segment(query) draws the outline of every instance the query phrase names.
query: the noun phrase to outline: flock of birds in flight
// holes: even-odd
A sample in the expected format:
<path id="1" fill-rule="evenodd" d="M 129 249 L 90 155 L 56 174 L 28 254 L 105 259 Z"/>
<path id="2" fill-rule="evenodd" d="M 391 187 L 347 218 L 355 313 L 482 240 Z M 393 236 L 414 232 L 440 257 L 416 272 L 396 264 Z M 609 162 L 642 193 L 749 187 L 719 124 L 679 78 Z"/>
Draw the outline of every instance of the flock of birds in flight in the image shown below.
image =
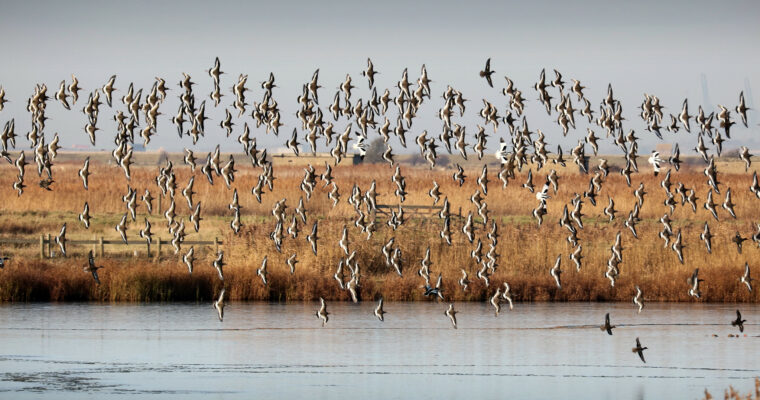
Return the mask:
<path id="1" fill-rule="evenodd" d="M 302 140 L 316 153 L 318 139 L 323 139 L 336 166 L 351 150 L 363 157 L 366 153 L 369 132 L 375 131 L 386 144 L 381 158 L 396 168 L 392 178 L 400 206 L 391 212 L 387 224 L 394 231 L 404 223 L 405 180 L 389 142 L 393 136 L 406 148 L 406 136 L 422 104 L 431 99 L 430 79 L 424 64 L 415 85 L 404 69 L 394 96 L 387 87 L 379 96 L 371 59 L 362 73 L 371 92 L 368 98 L 352 100 L 353 80 L 348 73 L 327 108 L 333 119 L 327 122 L 319 102 L 319 69 L 303 87 L 296 116 L 300 122 L 284 145 L 298 157 Z M 559 174 L 552 168 L 540 190 L 533 183 L 533 167 L 537 172 L 549 164 L 567 165 L 561 145 L 552 157 L 542 130 L 530 131 L 524 112 L 526 99 L 510 78 L 505 76 L 506 85 L 501 91 L 508 103 L 503 116 L 495 105 L 484 99 L 474 143 L 467 143 L 466 127 L 456 119 L 464 117 L 467 99 L 451 85 L 442 92 L 443 106 L 436 112 L 443 125 L 437 138 L 423 130 L 415 139 L 420 154 L 431 168 L 435 167 L 440 146 L 467 159 L 469 148 L 482 160 L 487 144 L 486 126 L 491 125 L 495 134 L 501 123 L 509 128 L 510 142 L 501 137 L 496 157 L 502 166 L 497 176 L 504 189 L 526 165 L 530 171 L 521 187 L 535 194 L 538 203 L 532 214 L 540 227 L 547 212 L 547 203 L 559 189 Z M 555 78 L 548 80 L 543 69 L 533 88 L 549 116 L 554 113 L 564 136 L 576 127 L 576 118 L 585 118 L 604 132 L 625 155 L 625 166 L 619 171 L 630 188 L 632 175 L 638 172 L 638 142 L 634 130 L 624 131 L 621 102 L 614 97 L 611 84 L 597 111 L 584 93 L 585 88 L 578 79 L 567 85 L 560 71 L 554 70 Z M 720 105 L 717 113 L 699 109 L 692 116 L 687 99 L 683 101 L 680 113 L 666 116 L 658 96 L 646 94 L 639 110 L 648 132 L 662 139 L 663 132 L 698 131 L 695 152 L 705 160 L 708 191 L 703 207 L 719 222 L 718 207 L 712 196 L 721 194 L 715 160 L 721 154 L 723 142 L 730 137 L 733 110 L 746 128 L 748 109 L 742 92 L 734 110 Z M 113 118 L 117 125 L 112 156 L 129 182 L 136 132 L 147 146 L 158 130 L 159 110 L 170 90 L 165 80 L 157 77 L 143 99 L 143 89 L 130 84 L 120 99 L 125 109 L 116 109 Z M 595 171 L 588 170 L 587 144 L 596 156 L 600 139 L 591 127 L 570 152 L 573 161 L 584 173 L 594 173 L 585 192 L 573 196 L 569 207 L 565 204 L 559 224 L 570 232 L 567 240 L 575 249 L 568 257 L 580 271 L 583 256 L 578 234 L 583 227 L 583 201 L 594 204 L 611 169 L 603 158 Z M 274 99 L 275 77 L 273 73 L 259 85 L 264 93 L 260 101 L 247 102 L 248 76 L 241 73 L 231 89 L 233 101 L 219 124 L 228 138 L 233 132 L 233 113 L 238 120 L 249 114 L 257 127 L 277 136 L 282 125 L 278 102 Z M 681 232 L 672 229 L 670 216 L 679 204 L 697 211 L 696 191 L 679 182 L 674 189 L 670 175 L 681 168 L 680 150 L 677 144 L 667 159 L 654 150 L 647 159 L 656 177 L 666 164 L 670 166 L 660 184 L 665 193 L 664 204 L 668 210 L 660 220 L 663 226 L 659 236 L 683 264 L 685 247 Z M 460 230 L 473 247 L 470 255 L 480 266 L 476 275 L 487 287 L 498 265 L 498 224 L 489 216 L 486 198 L 489 184 L 488 165 L 484 164 L 471 200 L 483 222 L 490 250 L 483 254 L 483 241 L 477 235 L 472 210 Z M 49 99 L 47 85 L 38 83 L 26 103 L 32 125 L 26 136 L 33 151 L 41 189 L 54 190 L 53 162 L 60 147 L 58 133 L 46 144 L 46 109 Z M 191 77 L 186 73 L 178 84 L 180 104 L 171 119 L 181 139 L 189 135 L 194 145 L 206 133 L 206 99 L 197 104 Z M 178 190 L 173 163 L 167 160 L 154 179 L 160 191 L 171 200 L 164 214 L 175 251 L 179 255 L 186 234 L 185 219 L 178 219 L 174 193 Z M 260 204 L 267 189 L 272 192 L 275 176 L 266 149 L 259 150 L 247 121 L 237 139 L 253 166 L 263 170 L 251 192 Z M 301 224 L 307 224 L 307 210 L 302 196 L 288 224 L 286 198 L 274 202 L 272 213 L 277 222 L 269 237 L 279 253 L 286 235 L 298 238 Z M 353 225 L 370 239 L 376 230 L 377 190 L 375 180 L 365 192 L 355 184 L 348 199 L 357 214 Z M 234 156 L 223 162 L 218 145 L 201 166 L 192 149 L 185 149 L 184 162 L 195 172 L 197 167 L 211 185 L 219 177 L 229 189 L 236 176 Z M 345 254 L 333 277 L 356 303 L 361 274 L 355 250 L 351 252 L 348 229 L 345 225 L 338 245 Z M 93 146 L 96 142 L 102 99 L 113 108 L 117 77 L 113 74 L 103 86 L 90 92 L 81 111 L 88 117 L 84 130 Z M 24 193 L 26 157 L 22 150 L 14 161 L 8 149 L 16 149 L 15 119 L 9 120 L 2 131 L 0 155 L 19 170 L 13 186 L 19 197 Z M 327 162 L 321 175 L 309 164 L 300 187 L 308 203 L 320 179 L 334 208 L 342 197 Z M 443 196 L 439 216 L 444 222 L 439 236 L 450 246 L 452 242 L 450 203 L 434 180 L 429 194 L 436 206 Z M 137 220 L 138 192 L 129 187 L 122 199 L 127 209 L 115 229 L 126 244 L 129 223 Z M 431 254 L 429 246 L 417 274 L 424 280 L 424 295 L 445 300 L 440 272 L 435 285 L 431 284 Z M 74 74 L 69 84 L 63 80 L 52 98 L 69 111 L 79 101 L 80 83 Z M 611 249 L 605 276 L 614 288 L 623 258 L 622 235 L 619 231 Z M 181 191 L 190 212 L 189 220 L 196 232 L 200 229 L 201 203 L 193 200 L 195 173 Z M 623 225 L 638 239 L 636 227 L 646 193 L 642 182 L 634 192 L 636 201 Z M 404 261 L 392 238 L 381 248 L 388 267 L 401 276 Z M 216 107 L 222 105 L 221 68 L 219 58 L 207 72 L 214 82 L 209 97 Z M 513 308 L 509 283 L 503 282 L 489 299 L 498 317 L 503 301 Z M 234 213 L 230 226 L 236 235 L 242 227 L 239 194 L 235 188 L 229 209 Z M 699 269 L 687 279 L 689 296 L 701 297 Z M 314 221 L 307 239 L 315 256 L 318 250 L 318 221 Z M 561 253 L 548 272 L 561 290 Z M 85 270 L 99 284 L 98 267 L 90 250 Z M 711 253 L 713 235 L 707 221 L 699 238 Z M 736 219 L 730 188 L 726 188 L 722 209 Z M 494 72 L 489 59 L 479 74 L 492 89 Z M 78 173 L 86 191 L 90 174 L 88 156 Z M 224 253 L 220 250 L 212 264 L 223 282 Z M 220 321 L 224 320 L 225 288 L 214 303 Z M 191 274 L 195 265 L 194 247 L 181 255 Z M 739 279 L 751 293 L 753 284 L 748 263 Z M 324 326 L 328 321 L 327 304 L 321 297 L 317 316 Z M 55 239 L 62 253 L 66 253 L 66 222 Z M 147 217 L 138 236 L 150 243 L 153 235 Z M 611 196 L 603 214 L 613 221 L 618 214 Z M 78 220 L 89 229 L 90 208 L 86 201 Z M 453 178 L 461 187 L 468 176 L 458 163 Z M 640 312 L 644 307 L 642 289 L 637 286 L 633 301 Z M 256 273 L 267 286 L 267 256 Z M 147 188 L 140 198 L 151 213 L 153 197 Z M 744 145 L 739 154 L 749 171 L 752 156 Z M 760 183 L 755 172 L 749 189 L 760 199 Z M 457 328 L 456 311 L 451 302 L 444 313 Z M 460 286 L 466 291 L 470 283 L 466 269 L 461 269 Z M 373 314 L 381 321 L 385 320 L 382 297 Z M 737 233 L 732 239 L 740 254 L 745 237 Z M 295 273 L 296 252 L 286 260 L 291 273 Z M 601 329 L 611 335 L 613 327 L 607 315 Z M 743 332 L 743 321 L 738 310 L 734 324 Z M 0 112 L 6 102 L 5 90 L 0 87 Z M 708 154 L 705 138 L 713 143 L 716 155 Z M 334 124 L 345 119 L 345 129 L 339 134 Z M 644 360 L 642 347 L 637 337 L 635 351 Z M 760 245 L 760 224 L 752 239 Z M 396 105 L 395 125 L 389 109 Z M 345 281 L 344 268 L 350 270 L 350 279 Z"/>

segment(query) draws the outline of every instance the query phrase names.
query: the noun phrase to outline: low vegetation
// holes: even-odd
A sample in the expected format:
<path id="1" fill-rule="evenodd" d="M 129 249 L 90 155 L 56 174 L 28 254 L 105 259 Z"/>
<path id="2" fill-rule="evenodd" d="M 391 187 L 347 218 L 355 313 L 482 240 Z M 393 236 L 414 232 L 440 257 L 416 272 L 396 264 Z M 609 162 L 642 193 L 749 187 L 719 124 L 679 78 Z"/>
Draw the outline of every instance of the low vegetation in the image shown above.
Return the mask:
<path id="1" fill-rule="evenodd" d="M 528 174 L 526 168 L 503 188 L 497 176 L 498 166 L 489 167 L 488 211 L 499 227 L 498 265 L 488 288 L 476 275 L 479 266 L 470 255 L 474 247 L 461 231 L 464 218 L 452 218 L 452 246 L 448 246 L 439 235 L 443 222 L 437 215 L 412 213 L 408 208 L 405 223 L 394 232 L 386 223 L 387 217 L 377 213 L 378 231 L 369 239 L 354 226 L 355 211 L 347 202 L 353 183 L 366 192 L 373 180 L 377 181 L 378 204 L 399 205 L 390 177 L 395 170 L 387 164 L 334 166 L 333 175 L 341 193 L 340 203 L 334 208 L 321 182 L 308 202 L 299 187 L 304 172 L 301 166 L 275 165 L 274 191 L 265 191 L 260 205 L 251 193 L 261 170 L 243 166 L 241 159 L 231 189 L 219 178 L 211 186 L 199 170 L 195 172 L 194 200 L 202 205 L 201 231 L 196 234 L 187 220 L 191 212 L 180 192 L 194 172 L 184 165 L 175 164 L 177 219 L 185 218 L 189 240 L 221 239 L 225 257 L 224 282 L 220 281 L 211 263 L 215 255 L 211 247 L 196 248 L 195 271 L 190 275 L 180 256 L 190 247 L 184 245 L 178 254 L 165 244 L 160 257 L 147 257 L 144 242 L 138 235 L 146 217 L 152 222 L 155 237 L 171 238 L 155 199 L 153 215 L 139 202 L 137 220 L 129 225 L 128 236 L 131 246 L 107 246 L 105 255 L 96 257 L 101 282 L 98 286 L 85 271 L 89 246 L 69 246 L 67 257 L 39 258 L 39 245 L 0 244 L 0 253 L 12 257 L 0 272 L 0 301 L 209 301 L 224 285 L 231 300 L 277 300 L 350 299 L 333 277 L 339 260 L 346 256 L 337 244 L 344 226 L 349 227 L 350 250 L 356 250 L 361 273 L 359 296 L 366 300 L 423 300 L 423 280 L 417 273 L 427 248 L 431 248 L 431 280 L 442 274 L 446 300 L 481 301 L 490 296 L 502 282 L 509 282 L 515 301 L 631 301 L 637 285 L 642 289 L 645 301 L 758 302 L 757 291 L 750 292 L 739 281 L 746 263 L 759 259 L 759 248 L 751 239 L 760 221 L 760 200 L 748 190 L 753 178 L 736 162 L 719 165 L 721 189 L 731 187 L 737 216 L 736 220 L 719 208 L 720 222 L 702 207 L 708 189 L 701 168 L 687 166 L 671 176 L 674 188 L 680 182 L 697 192 L 697 212 L 679 203 L 671 217 L 674 231 L 681 230 L 684 238 L 684 263 L 657 237 L 662 226 L 657 220 L 670 210 L 663 204 L 665 193 L 659 184 L 664 175 L 656 177 L 643 165 L 629 188 L 621 175 L 612 173 L 605 181 L 595 206 L 584 200 L 584 228 L 578 232 L 584 258 L 579 272 L 568 256 L 575 249 L 566 239 L 569 233 L 556 222 L 575 193 L 584 193 L 591 177 L 552 164 L 533 174 L 533 182 L 539 189 L 550 169 L 555 168 L 560 176 L 559 191 L 547 203 L 547 214 L 540 228 L 531 214 L 538 203 L 534 195 L 521 186 Z M 6 188 L 0 211 L 0 238 L 38 238 L 42 235 L 56 235 L 63 222 L 68 224 L 67 239 L 119 238 L 114 227 L 127 209 L 121 199 L 130 185 L 140 196 L 147 188 L 155 198 L 160 194 L 154 180 L 158 167 L 134 167 L 129 183 L 117 167 L 95 162 L 91 167 L 90 189 L 85 191 L 76 171 L 82 166 L 73 162 L 56 164 L 54 191 L 45 191 L 32 182 L 32 171 L 27 171 L 27 188 L 21 197 L 11 191 L 16 169 L 7 167 L 0 169 L 0 188 Z M 489 239 L 470 197 L 476 190 L 480 167 L 466 168 L 467 181 L 461 188 L 452 178 L 452 168 L 431 170 L 422 166 L 402 165 L 408 194 L 402 206 L 434 204 L 428 192 L 437 180 L 443 197 L 448 197 L 452 214 L 476 215 L 476 238 L 483 241 L 483 255 L 488 251 Z M 280 254 L 268 236 L 275 224 L 271 206 L 286 197 L 288 221 L 302 196 L 305 202 L 308 219 L 297 239 L 286 237 Z M 613 288 L 604 275 L 616 233 L 622 232 L 623 257 L 618 280 Z M 647 192 L 637 227 L 639 240 L 622 224 L 636 202 L 633 192 L 642 181 Z M 401 251 L 403 277 L 387 265 L 380 249 L 392 236 Z M 229 226 L 233 215 L 228 206 L 235 188 L 239 191 L 243 228 L 236 236 Z M 689 297 L 687 280 L 696 267 L 700 269 L 702 298 Z M 560 253 L 562 257 L 562 289 L 558 289 L 548 271 Z M 314 255 L 306 238 L 315 219 L 319 221 L 318 255 Z M 698 236 L 707 221 L 715 238 L 711 255 Z M 94 220 L 88 230 L 77 219 L 86 200 Z M 618 217 L 611 223 L 602 213 L 610 195 L 614 199 Z M 268 256 L 268 286 L 255 274 L 264 257 Z M 741 255 L 730 239 L 738 232 L 746 238 Z M 295 252 L 299 261 L 292 276 L 285 260 Z M 471 283 L 465 292 L 457 282 L 465 269 Z M 325 166 L 314 164 L 320 174 Z M 713 200 L 722 204 L 722 195 Z"/>
<path id="2" fill-rule="evenodd" d="M 760 378 L 755 378 L 754 383 L 754 392 L 750 391 L 745 395 L 743 395 L 737 391 L 730 385 L 728 389 L 724 390 L 724 399 L 729 400 L 760 400 Z M 705 400 L 710 400 L 714 398 L 706 389 L 703 398 Z"/>

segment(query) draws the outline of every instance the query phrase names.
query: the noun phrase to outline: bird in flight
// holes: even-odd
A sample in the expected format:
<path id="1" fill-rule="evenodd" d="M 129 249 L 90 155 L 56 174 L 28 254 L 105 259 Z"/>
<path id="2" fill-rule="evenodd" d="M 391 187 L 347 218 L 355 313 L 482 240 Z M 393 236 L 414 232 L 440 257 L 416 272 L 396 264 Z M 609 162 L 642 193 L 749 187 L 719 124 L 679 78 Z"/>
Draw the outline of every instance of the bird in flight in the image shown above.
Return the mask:
<path id="1" fill-rule="evenodd" d="M 632 352 L 637 353 L 642 361 L 642 362 L 646 363 L 643 353 L 644 350 L 648 349 L 648 347 L 642 347 L 642 346 L 638 337 L 636 339 L 636 347 L 632 348 Z"/>
<path id="2" fill-rule="evenodd" d="M 607 331 L 608 335 L 612 335 L 612 331 L 616 326 L 610 324 L 610 317 L 608 312 L 605 317 L 605 321 L 603 325 L 599 326 L 602 331 Z"/>
<path id="3" fill-rule="evenodd" d="M 487 81 L 490 87 L 494 87 L 493 86 L 491 75 L 496 71 L 492 71 L 490 65 L 491 60 L 489 57 L 486 62 L 484 70 L 481 70 L 479 73 L 480 77 L 484 77 Z"/>

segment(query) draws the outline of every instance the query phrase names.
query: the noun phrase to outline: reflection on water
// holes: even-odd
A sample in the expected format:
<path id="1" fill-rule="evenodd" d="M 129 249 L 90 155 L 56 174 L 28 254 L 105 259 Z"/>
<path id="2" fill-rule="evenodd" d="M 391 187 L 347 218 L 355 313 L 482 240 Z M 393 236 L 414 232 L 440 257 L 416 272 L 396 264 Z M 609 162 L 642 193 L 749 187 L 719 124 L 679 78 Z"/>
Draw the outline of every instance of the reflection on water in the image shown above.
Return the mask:
<path id="1" fill-rule="evenodd" d="M 181 304 L 145 305 L 36 304 L 0 306 L 0 397 L 25 398 L 115 397 L 138 394 L 142 397 L 225 398 L 346 398 L 353 395 L 363 399 L 414 398 L 589 398 L 634 399 L 699 398 L 706 387 L 715 394 L 732 385 L 747 392 L 760 372 L 760 331 L 757 305 L 650 304 L 638 315 L 632 305 L 589 303 L 563 304 L 520 304 L 496 318 L 487 304 L 457 304 L 459 329 L 453 330 L 444 313 L 444 303 L 385 303 L 386 321 L 381 323 L 372 314 L 374 304 L 329 303 L 330 321 L 324 329 L 315 314 L 317 304 L 231 303 L 225 310 L 225 321 L 220 324 L 211 305 Z M 739 330 L 729 324 L 738 306 L 746 320 L 745 336 L 729 338 Z M 631 351 L 637 336 L 646 347 L 646 365 Z M 599 330 L 607 311 L 616 326 L 613 337 Z"/>

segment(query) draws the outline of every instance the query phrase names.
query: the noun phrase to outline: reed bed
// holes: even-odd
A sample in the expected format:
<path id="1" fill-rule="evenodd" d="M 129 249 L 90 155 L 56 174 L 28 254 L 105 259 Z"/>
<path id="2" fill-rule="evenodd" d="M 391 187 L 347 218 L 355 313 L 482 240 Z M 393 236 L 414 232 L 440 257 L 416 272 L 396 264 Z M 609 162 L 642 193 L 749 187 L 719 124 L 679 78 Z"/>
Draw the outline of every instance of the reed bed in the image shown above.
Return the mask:
<path id="1" fill-rule="evenodd" d="M 743 395 L 731 386 L 727 389 L 724 390 L 724 400 L 760 400 L 760 378 L 755 378 L 754 383 L 754 391 L 749 392 L 745 395 Z M 705 391 L 703 399 L 706 400 L 712 400 L 713 396 L 706 390 Z"/>
<path id="2" fill-rule="evenodd" d="M 759 249 L 752 241 L 745 242 L 741 255 L 730 240 L 736 232 L 750 238 L 760 218 L 759 200 L 748 189 L 753 178 L 733 163 L 718 168 L 722 192 L 731 186 L 737 219 L 720 209 L 718 223 L 702 206 L 708 190 L 700 167 L 686 167 L 671 176 L 674 188 L 679 182 L 696 191 L 699 198 L 696 212 L 679 204 L 672 216 L 674 230 L 681 229 L 686 247 L 683 265 L 657 235 L 663 226 L 657 220 L 670 210 L 662 204 L 666 194 L 659 184 L 663 175 L 656 177 L 643 165 L 629 188 L 621 175 L 613 173 L 606 179 L 595 207 L 584 200 L 584 228 L 577 233 L 583 248 L 583 268 L 578 272 L 568 256 L 574 249 L 566 239 L 568 232 L 557 224 L 564 205 L 577 193 L 585 191 L 591 176 L 554 165 L 533 172 L 533 182 L 539 189 L 550 169 L 555 168 L 560 176 L 559 192 L 548 201 L 548 214 L 540 228 L 530 214 L 537 203 L 535 195 L 520 186 L 526 181 L 527 168 L 504 188 L 498 178 L 498 166 L 489 166 L 488 208 L 490 217 L 499 223 L 498 266 L 488 288 L 475 276 L 479 265 L 469 256 L 473 246 L 461 231 L 463 219 L 452 220 L 453 246 L 443 243 L 439 234 L 443 221 L 436 216 L 407 214 L 407 221 L 395 232 L 379 218 L 377 231 L 370 240 L 354 226 L 354 209 L 346 202 L 354 183 L 365 192 L 376 179 L 379 204 L 399 204 L 390 177 L 395 170 L 386 164 L 333 167 L 333 175 L 341 193 L 340 203 L 334 208 L 321 181 L 309 201 L 299 189 L 304 167 L 275 165 L 274 191 L 265 191 L 260 205 L 251 193 L 261 170 L 239 164 L 232 187 L 227 189 L 220 177 L 212 185 L 196 169 L 194 201 L 202 203 L 201 231 L 196 234 L 189 226 L 187 240 L 223 239 L 225 256 L 224 282 L 220 281 L 212 265 L 213 249 L 196 248 L 195 272 L 189 274 L 179 255 L 165 249 L 161 259 L 144 257 L 141 246 L 135 258 L 135 247 L 118 246 L 96 259 L 102 284 L 97 285 L 83 269 L 88 248 L 70 246 L 67 258 L 38 259 L 36 246 L 4 246 L 0 252 L 12 258 L 0 272 L 0 301 L 209 301 L 224 285 L 231 300 L 349 300 L 348 292 L 340 289 L 333 275 L 343 253 L 337 243 L 344 226 L 348 226 L 351 250 L 356 250 L 362 277 L 358 295 L 365 300 L 425 300 L 417 270 L 428 246 L 432 254 L 431 281 L 442 273 L 445 299 L 456 301 L 481 301 L 489 297 L 502 282 L 509 282 L 515 301 L 631 301 L 637 285 L 642 288 L 645 301 L 758 302 L 757 290 L 750 293 L 739 281 L 745 263 L 758 259 Z M 160 194 L 154 179 L 159 167 L 134 167 L 129 183 L 119 168 L 98 162 L 91 164 L 90 190 L 85 191 L 77 174 L 80 164 L 60 163 L 55 166 L 53 191 L 45 191 L 35 185 L 28 170 L 28 187 L 20 198 L 10 191 L 16 170 L 8 167 L 0 169 L 0 187 L 7 188 L 0 209 L 0 238 L 35 238 L 48 233 L 55 235 L 64 221 L 68 223 L 67 239 L 90 239 L 95 235 L 117 238 L 114 226 L 127 210 L 121 199 L 129 185 L 141 195 L 148 188 L 155 198 Z M 481 168 L 466 168 L 467 180 L 461 188 L 452 178 L 453 170 L 402 165 L 409 195 L 402 205 L 433 205 L 428 193 L 435 179 L 455 214 L 478 213 L 469 197 L 479 188 L 475 181 Z M 274 203 L 286 197 L 289 217 L 303 196 L 309 220 L 296 240 L 286 236 L 279 254 L 268 236 L 275 224 L 271 211 Z M 137 221 L 130 224 L 128 240 L 143 243 L 137 234 L 146 217 L 152 222 L 154 235 L 169 239 L 165 221 L 155 209 L 151 216 L 140 202 Z M 622 223 L 636 201 L 633 192 L 641 181 L 647 190 L 636 240 Z M 611 247 L 619 231 L 623 237 L 623 261 L 615 288 L 604 276 Z M 177 218 L 187 220 L 191 212 L 180 192 L 194 173 L 187 166 L 175 164 Z M 402 253 L 403 277 L 387 266 L 379 248 L 392 236 Z M 243 228 L 236 236 L 229 227 L 233 189 L 239 190 Z M 699 267 L 703 296 L 699 300 L 689 297 L 687 279 Z M 316 257 L 305 238 L 314 220 L 319 220 L 319 245 Z M 708 253 L 698 236 L 707 220 L 714 235 L 712 255 Z M 548 270 L 562 254 L 562 289 L 557 288 Z M 611 223 L 601 214 L 609 196 L 613 197 L 619 217 Z M 77 218 L 87 200 L 94 223 L 87 231 Z M 266 254 L 268 258 L 269 285 L 265 286 L 255 272 Z M 476 234 L 488 251 L 488 238 L 479 217 Z M 458 284 L 462 269 L 467 270 L 471 283 L 466 292 Z M 295 252 L 299 261 L 292 276 L 285 261 Z M 722 202 L 723 195 L 714 197 L 714 202 Z M 320 174 L 325 165 L 314 165 Z"/>

